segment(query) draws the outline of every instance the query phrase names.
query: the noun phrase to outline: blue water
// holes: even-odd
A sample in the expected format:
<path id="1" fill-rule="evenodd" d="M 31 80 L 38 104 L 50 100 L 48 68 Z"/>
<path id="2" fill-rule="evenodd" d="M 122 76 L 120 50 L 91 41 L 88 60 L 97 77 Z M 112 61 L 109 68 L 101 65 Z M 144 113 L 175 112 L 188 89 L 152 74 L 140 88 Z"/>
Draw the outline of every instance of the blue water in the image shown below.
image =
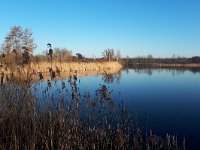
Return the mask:
<path id="1" fill-rule="evenodd" d="M 146 112 L 147 120 L 147 126 L 148 130 L 152 130 L 156 134 L 160 135 L 164 137 L 168 133 L 173 134 L 178 136 L 180 140 L 186 139 L 186 149 L 200 149 L 200 79 L 200 72 L 193 72 L 189 70 L 183 70 L 155 69 L 139 69 L 135 70 L 133 69 L 129 69 L 110 76 L 100 75 L 96 76 L 92 76 L 78 77 L 77 83 L 81 94 L 88 92 L 92 95 L 95 95 L 95 91 L 101 87 L 100 85 L 106 85 L 109 90 L 113 90 L 112 95 L 112 99 L 117 105 L 123 100 L 127 107 L 128 112 L 132 113 L 139 116 L 143 116 Z M 62 82 L 66 82 L 66 88 L 70 88 L 67 81 L 63 79 L 58 81 L 51 81 L 52 85 L 52 89 L 49 92 L 53 93 L 55 99 L 66 95 L 62 93 Z M 47 86 L 47 81 L 41 81 L 33 86 L 38 88 L 35 89 L 41 89 L 35 92 L 37 97 L 42 99 L 42 92 Z M 51 95 L 46 99 L 52 99 Z"/>

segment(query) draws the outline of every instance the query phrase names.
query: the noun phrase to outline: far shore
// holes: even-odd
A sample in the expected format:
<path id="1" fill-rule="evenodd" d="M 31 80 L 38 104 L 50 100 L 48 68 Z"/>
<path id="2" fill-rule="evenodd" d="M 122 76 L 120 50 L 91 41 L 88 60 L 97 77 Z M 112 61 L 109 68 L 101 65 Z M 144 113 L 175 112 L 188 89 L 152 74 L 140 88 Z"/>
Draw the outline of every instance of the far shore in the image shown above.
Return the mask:
<path id="1" fill-rule="evenodd" d="M 195 63 L 190 64 L 159 64 L 155 63 L 157 64 L 151 64 L 154 66 L 167 67 L 182 67 L 191 68 L 196 67 L 194 68 L 199 67 L 200 67 L 200 64 L 196 64 L 198 63 L 194 64 Z"/>
<path id="2" fill-rule="evenodd" d="M 139 63 L 135 63 L 133 64 L 128 64 L 128 67 L 161 67 L 165 68 L 163 67 L 172 68 L 200 68 L 200 63 L 195 63 L 185 64 L 171 63 L 173 64 L 165 63 L 153 63 L 145 64 Z"/>

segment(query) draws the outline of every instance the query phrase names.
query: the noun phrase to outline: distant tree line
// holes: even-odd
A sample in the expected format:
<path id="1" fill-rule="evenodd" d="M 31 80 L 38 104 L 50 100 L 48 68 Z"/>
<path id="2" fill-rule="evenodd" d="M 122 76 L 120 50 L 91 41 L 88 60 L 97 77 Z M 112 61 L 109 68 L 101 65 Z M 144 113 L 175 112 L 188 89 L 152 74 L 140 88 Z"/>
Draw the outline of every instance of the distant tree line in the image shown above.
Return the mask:
<path id="1" fill-rule="evenodd" d="M 177 56 L 179 57 L 174 57 L 174 56 L 170 58 L 155 58 L 151 55 L 146 55 L 148 56 L 140 56 L 133 58 L 129 58 L 128 56 L 125 58 L 123 58 L 123 62 L 124 66 L 128 67 L 137 66 L 152 66 L 154 64 L 195 64 L 193 63 L 198 64 L 200 63 L 200 56 L 194 56 L 190 58 L 183 57 Z"/>

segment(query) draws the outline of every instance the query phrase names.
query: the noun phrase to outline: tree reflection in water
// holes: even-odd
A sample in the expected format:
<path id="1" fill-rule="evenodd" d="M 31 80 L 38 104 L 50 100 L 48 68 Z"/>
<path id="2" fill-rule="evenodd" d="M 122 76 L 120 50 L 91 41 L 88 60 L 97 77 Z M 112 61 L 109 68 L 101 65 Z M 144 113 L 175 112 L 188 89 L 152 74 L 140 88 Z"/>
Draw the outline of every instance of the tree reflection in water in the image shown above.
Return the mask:
<path id="1" fill-rule="evenodd" d="M 200 68 L 155 68 L 151 67 L 153 68 L 133 68 L 136 73 L 141 74 L 146 74 L 150 76 L 155 72 L 162 72 L 160 71 L 172 72 L 170 73 L 174 76 L 178 75 L 183 74 L 187 71 L 194 73 L 192 74 L 200 73 Z"/>
<path id="2" fill-rule="evenodd" d="M 128 113 L 124 102 L 122 101 L 116 105 L 115 101 L 112 98 L 112 90 L 109 90 L 109 87 L 105 85 L 100 85 L 93 97 L 89 92 L 81 93 L 80 86 L 81 82 L 77 82 L 78 77 L 69 76 L 68 80 L 62 80 L 58 81 L 52 80 L 41 80 L 37 83 L 33 83 L 31 88 L 21 81 L 20 80 L 18 84 L 13 84 L 9 81 L 5 86 L 0 86 L 0 95 L 2 100 L 6 100 L 4 107 L 1 107 L 2 114 L 8 114 L 6 115 L 2 115 L 1 122 L 1 145 L 4 145 L 5 149 L 11 149 L 9 145 L 14 145 L 17 139 L 17 143 L 23 143 L 20 149 L 25 149 L 32 144 L 35 145 L 35 149 L 153 149 L 158 149 L 158 147 L 165 149 L 177 149 L 177 142 L 174 136 L 168 136 L 166 140 L 154 135 L 146 135 L 146 139 L 142 136 L 142 132 L 137 125 L 133 124 L 132 117 Z M 113 81 L 121 79 L 121 73 L 112 75 Z M 13 132 L 17 134 L 17 138 L 12 138 Z M 33 137 L 36 137 L 34 142 L 32 141 Z M 21 82 L 22 86 L 18 85 Z M 160 143 L 156 142 L 159 140 Z"/>
<path id="3" fill-rule="evenodd" d="M 111 83 L 115 83 L 113 82 L 119 83 L 121 79 L 121 71 L 117 71 L 119 72 L 113 74 L 109 74 L 105 72 L 104 73 L 102 76 L 102 80 L 106 83 L 110 84 Z"/>

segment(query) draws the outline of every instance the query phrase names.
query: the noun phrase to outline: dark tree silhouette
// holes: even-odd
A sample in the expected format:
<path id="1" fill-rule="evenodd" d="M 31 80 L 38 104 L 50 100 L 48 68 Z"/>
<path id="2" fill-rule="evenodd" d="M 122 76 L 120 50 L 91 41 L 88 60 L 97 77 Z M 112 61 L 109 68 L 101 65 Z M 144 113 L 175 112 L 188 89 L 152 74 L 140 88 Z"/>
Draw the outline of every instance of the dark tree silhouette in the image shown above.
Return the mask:
<path id="1" fill-rule="evenodd" d="M 24 52 L 22 53 L 23 59 L 23 64 L 28 64 L 30 61 L 29 49 L 26 47 L 22 47 L 23 50 L 24 48 Z"/>
<path id="2" fill-rule="evenodd" d="M 50 43 L 49 44 L 48 42 L 47 47 L 49 50 L 48 56 L 49 55 L 51 59 L 51 70 L 52 68 L 52 60 L 53 52 L 52 47 Z"/>
<path id="3" fill-rule="evenodd" d="M 190 59 L 192 63 L 200 63 L 200 57 L 199 56 L 195 56 Z"/>
<path id="4" fill-rule="evenodd" d="M 76 53 L 77 56 L 79 60 L 83 59 L 84 58 L 82 54 L 78 53 Z"/>

